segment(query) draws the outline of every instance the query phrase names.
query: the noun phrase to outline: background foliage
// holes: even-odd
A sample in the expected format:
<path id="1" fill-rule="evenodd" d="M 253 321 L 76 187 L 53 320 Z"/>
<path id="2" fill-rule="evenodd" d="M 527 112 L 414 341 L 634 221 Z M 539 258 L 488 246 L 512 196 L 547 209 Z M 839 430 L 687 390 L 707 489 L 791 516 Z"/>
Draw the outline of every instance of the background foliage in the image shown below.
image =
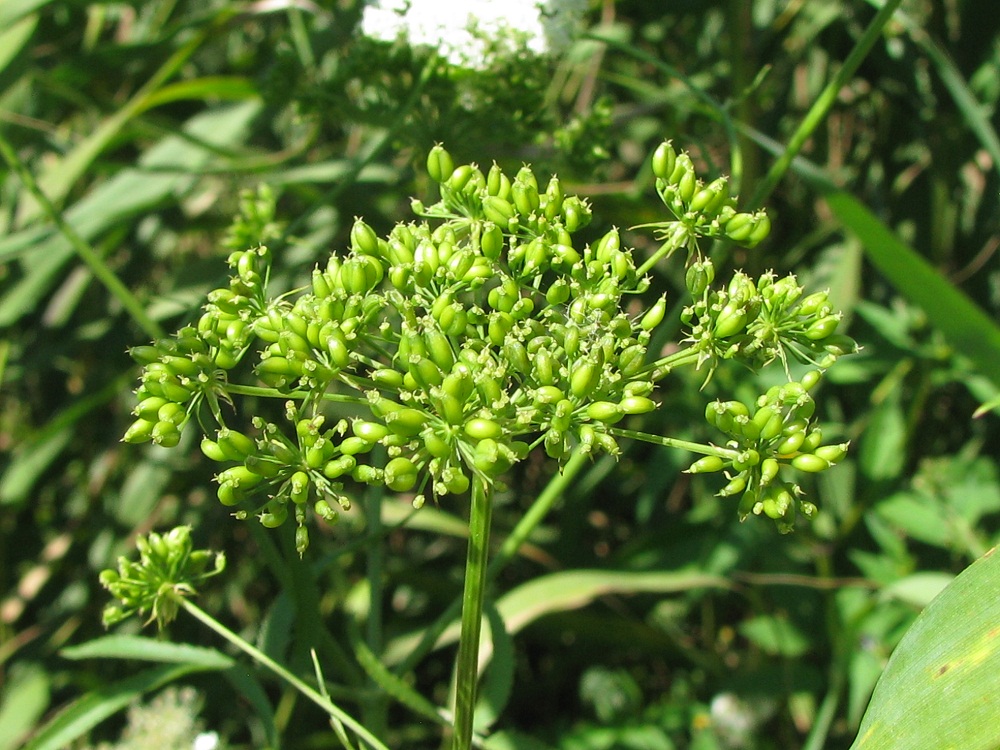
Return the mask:
<path id="1" fill-rule="evenodd" d="M 125 349 L 195 318 L 204 293 L 223 282 L 228 251 L 226 231 L 242 191 L 266 182 L 280 198 L 267 240 L 290 287 L 304 281 L 314 263 L 346 244 L 354 215 L 384 233 L 428 187 L 413 168 L 438 141 L 457 158 L 554 172 L 595 206 L 594 236 L 661 218 L 646 158 L 664 136 L 690 151 L 704 174 L 732 172 L 747 201 L 876 11 L 862 0 L 815 3 L 743 2 L 593 3 L 586 36 L 555 62 L 515 55 L 480 73 L 427 65 L 427 52 L 358 39 L 359 3 L 75 2 L 8 0 L 0 6 L 0 127 L 55 209 L 55 217 L 29 192 L 8 155 L 0 169 L 0 656 L 0 750 L 13 747 L 61 706 L 122 676 L 121 663 L 61 651 L 101 635 L 98 572 L 147 530 L 191 523 L 200 545 L 227 551 L 231 566 L 205 590 L 201 604 L 270 654 L 311 675 L 308 648 L 318 645 L 332 693 L 395 747 L 433 747 L 439 731 L 401 704 L 384 700 L 359 664 L 357 643 L 366 643 L 388 662 L 455 597 L 464 557 L 463 507 L 426 508 L 401 527 L 407 504 L 386 503 L 384 540 L 368 538 L 360 515 L 331 530 L 300 563 L 288 539 L 233 520 L 213 497 L 208 467 L 193 444 L 171 452 L 122 446 L 136 370 Z M 864 352 L 832 369 L 820 400 L 827 434 L 854 442 L 852 456 L 808 490 L 822 510 L 819 519 L 780 539 L 769 523 L 739 523 L 714 478 L 680 474 L 690 456 L 641 444 L 589 465 L 495 587 L 511 639 L 495 638 L 494 724 L 526 748 L 848 748 L 886 658 L 919 611 L 950 579 L 997 542 L 1000 501 L 996 414 L 972 418 L 978 405 L 997 396 L 1000 304 L 997 106 L 1000 95 L 1000 41 L 991 0 L 907 0 L 767 202 L 775 228 L 765 245 L 730 258 L 750 272 L 795 270 L 810 288 L 831 288 Z M 184 703 L 233 747 L 313 747 L 330 733 L 321 715 L 271 679 L 208 663 L 181 680 L 204 696 Z M 643 429 L 708 440 L 702 407 L 709 398 L 756 395 L 740 373 L 720 371 L 701 394 L 701 380 L 676 383 Z M 499 503 L 494 529 L 500 541 L 551 476 L 551 466 L 529 461 Z M 453 650 L 446 645 L 405 678 L 424 697 L 444 705 Z M 685 287 L 675 268 L 657 268 L 650 292 L 677 300 Z M 205 630 L 181 618 L 168 634 L 175 642 L 209 643 Z M 381 614 L 370 612 L 367 595 L 373 559 L 381 566 Z M 93 745 L 119 736 L 123 712 L 88 732 Z M 161 667 L 149 688 L 182 676 Z M 727 585 L 709 588 L 696 573 L 722 576 Z M 109 282 L 107 271 L 135 296 L 136 306 Z M 353 617 L 383 625 L 360 635 Z M 641 255 L 654 249 L 625 231 Z M 122 707 L 144 691 L 123 692 Z"/>

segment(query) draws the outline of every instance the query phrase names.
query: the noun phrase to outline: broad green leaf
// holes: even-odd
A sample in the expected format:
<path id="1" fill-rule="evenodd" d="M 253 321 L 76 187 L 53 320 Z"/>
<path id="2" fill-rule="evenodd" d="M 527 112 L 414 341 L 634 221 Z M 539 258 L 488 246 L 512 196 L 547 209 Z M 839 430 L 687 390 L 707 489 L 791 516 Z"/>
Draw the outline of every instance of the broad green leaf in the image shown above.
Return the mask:
<path id="1" fill-rule="evenodd" d="M 108 635 L 77 646 L 65 648 L 60 652 L 63 657 L 72 660 L 99 658 L 132 659 L 143 661 L 189 665 L 195 667 L 212 670 L 228 669 L 234 665 L 234 660 L 214 649 L 180 643 L 176 643 L 135 635 Z"/>
<path id="2" fill-rule="evenodd" d="M 997 697 L 1000 693 L 1000 599 L 1000 556 L 993 549 L 961 573 L 920 615 L 895 649 L 876 687 L 852 750 L 909 750 L 913 748 L 933 748 L 937 750 L 996 750 L 1000 745 Z"/>
<path id="3" fill-rule="evenodd" d="M 953 526 L 946 515 L 943 506 L 927 496 L 917 492 L 905 491 L 897 493 L 882 501 L 874 508 L 877 515 L 895 528 L 916 540 L 946 549 L 953 540 L 954 534 Z"/>
<path id="4" fill-rule="evenodd" d="M 48 707 L 50 696 L 50 678 L 42 667 L 35 664 L 18 664 L 10 672 L 5 682 L 0 707 L 0 750 L 12 750 L 28 733 Z"/>
<path id="5" fill-rule="evenodd" d="M 104 720 L 125 708 L 145 693 L 159 688 L 189 674 L 204 669 L 188 664 L 180 665 L 168 664 L 155 667 L 112 684 L 94 690 L 73 702 L 51 720 L 23 746 L 21 750 L 64 750 Z"/>

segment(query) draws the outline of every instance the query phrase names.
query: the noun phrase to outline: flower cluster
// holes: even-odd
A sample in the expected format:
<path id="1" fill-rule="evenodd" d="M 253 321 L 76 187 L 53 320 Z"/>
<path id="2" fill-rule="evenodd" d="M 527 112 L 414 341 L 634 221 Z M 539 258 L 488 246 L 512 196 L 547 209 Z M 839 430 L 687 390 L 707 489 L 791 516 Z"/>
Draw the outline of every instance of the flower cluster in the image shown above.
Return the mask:
<path id="1" fill-rule="evenodd" d="M 442 50 L 452 64 L 460 67 L 483 68 L 488 54 L 499 49 L 516 49 L 522 46 L 535 54 L 558 51 L 567 46 L 587 6 L 580 0 L 514 0 L 504 3 L 468 0 L 377 0 L 366 6 L 362 22 L 362 34 L 374 38 L 390 42 L 402 37 L 414 45 L 429 45 Z"/>
<path id="2" fill-rule="evenodd" d="M 141 556 L 137 563 L 120 556 L 118 563 L 118 571 L 107 569 L 100 574 L 100 581 L 120 603 L 108 605 L 103 614 L 104 625 L 110 626 L 123 620 L 135 613 L 142 615 L 149 611 L 149 621 L 156 620 L 161 628 L 176 617 L 179 597 L 197 594 L 195 585 L 223 571 L 226 559 L 222 553 L 214 554 L 207 550 L 194 550 L 190 527 L 180 526 L 163 535 L 154 532 L 136 538 L 136 546 Z"/>
<path id="3" fill-rule="evenodd" d="M 683 442 L 616 427 L 623 419 L 655 410 L 654 385 L 683 363 L 714 368 L 720 359 L 737 358 L 756 368 L 788 351 L 825 367 L 854 344 L 843 336 L 829 344 L 839 317 L 816 295 L 805 297 L 793 278 L 753 281 L 738 273 L 726 289 L 713 290 L 714 266 L 698 252 L 697 238 L 725 236 L 753 246 L 769 229 L 764 213 L 738 213 L 723 179 L 702 186 L 689 159 L 666 143 L 655 154 L 658 192 L 677 220 L 663 224 L 664 249 L 639 267 L 615 228 L 588 245 L 573 238 L 592 218 L 587 202 L 564 193 L 557 176 L 541 184 L 529 166 L 510 176 L 496 165 L 485 172 L 473 164 L 457 165 L 440 145 L 428 154 L 427 169 L 441 196 L 434 205 L 412 202 L 418 221 L 398 224 L 383 238 L 359 218 L 350 232 L 350 248 L 314 270 L 308 287 L 277 295 L 268 292 L 270 254 L 266 247 L 234 252 L 228 260 L 234 271 L 228 287 L 211 292 L 202 318 L 172 338 L 132 352 L 143 367 L 135 420 L 124 440 L 174 446 L 184 425 L 194 416 L 203 424 L 206 410 L 218 425 L 203 432 L 202 453 L 224 466 L 217 475 L 219 500 L 244 519 L 253 512 L 264 526 L 279 526 L 294 517 L 299 553 L 307 548 L 309 513 L 332 522 L 349 505 L 348 481 L 411 493 L 418 508 L 429 496 L 462 495 L 474 480 L 492 484 L 536 447 L 562 463 L 574 452 L 619 454 L 619 438 L 636 436 L 675 447 Z M 680 247 L 688 250 L 687 282 L 694 301 L 684 312 L 690 345 L 657 360 L 647 351 L 653 333 L 665 317 L 665 297 L 638 313 L 626 312 L 624 299 L 648 289 L 647 268 Z M 780 451 L 771 426 L 755 435 L 735 416 L 716 425 L 740 424 L 739 448 L 682 443 L 739 471 L 753 512 L 771 482 L 757 466 L 770 456 L 801 469 L 813 446 Z M 228 427 L 218 404 L 236 395 L 270 396 L 286 400 L 285 423 L 254 417 L 252 436 Z M 790 396 L 792 383 L 781 394 L 764 396 L 756 415 L 777 403 L 783 434 L 812 412 Z M 237 385 L 229 375 L 255 345 L 257 385 Z M 739 457 L 754 449 L 761 461 Z M 810 400 L 801 384 L 795 398 Z"/>

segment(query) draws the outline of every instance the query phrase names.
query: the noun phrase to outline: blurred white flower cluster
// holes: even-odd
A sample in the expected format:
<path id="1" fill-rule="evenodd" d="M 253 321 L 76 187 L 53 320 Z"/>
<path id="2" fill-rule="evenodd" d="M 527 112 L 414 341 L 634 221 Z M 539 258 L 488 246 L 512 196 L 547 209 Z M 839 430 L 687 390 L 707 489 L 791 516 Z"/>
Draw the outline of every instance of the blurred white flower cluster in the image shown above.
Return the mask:
<path id="1" fill-rule="evenodd" d="M 429 45 L 437 48 L 440 54 L 456 66 L 480 69 L 486 67 L 492 54 L 524 48 L 538 55 L 561 52 L 570 43 L 587 7 L 587 0 L 372 0 L 365 10 L 362 22 L 362 33 L 369 37 L 385 41 L 407 40 L 413 46 Z"/>

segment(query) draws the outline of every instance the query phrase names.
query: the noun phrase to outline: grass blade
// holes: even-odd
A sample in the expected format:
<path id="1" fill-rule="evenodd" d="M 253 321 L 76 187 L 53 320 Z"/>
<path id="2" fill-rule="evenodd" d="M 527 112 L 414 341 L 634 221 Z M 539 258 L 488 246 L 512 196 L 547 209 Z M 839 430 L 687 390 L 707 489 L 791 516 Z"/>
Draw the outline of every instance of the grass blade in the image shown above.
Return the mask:
<path id="1" fill-rule="evenodd" d="M 953 347 L 971 361 L 977 369 L 1000 386 L 1000 327 L 964 294 L 936 271 L 926 260 L 902 241 L 868 209 L 852 196 L 842 191 L 833 191 L 826 194 L 827 203 L 844 226 L 857 236 L 864 246 L 867 256 L 883 275 L 905 296 L 924 310 L 932 324 L 942 332 Z"/>

